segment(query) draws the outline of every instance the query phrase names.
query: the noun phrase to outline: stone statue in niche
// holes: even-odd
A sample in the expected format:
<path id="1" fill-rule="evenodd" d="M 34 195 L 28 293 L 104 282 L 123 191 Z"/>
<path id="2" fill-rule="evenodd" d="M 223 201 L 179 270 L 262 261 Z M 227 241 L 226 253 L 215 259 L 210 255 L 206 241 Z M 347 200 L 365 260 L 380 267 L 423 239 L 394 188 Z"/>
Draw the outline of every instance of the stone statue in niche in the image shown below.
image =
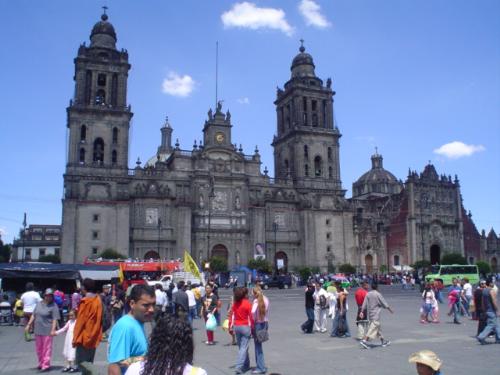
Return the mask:
<path id="1" fill-rule="evenodd" d="M 241 204 L 239 195 L 237 195 L 235 199 L 235 209 L 240 210 L 241 208 Z"/>
<path id="2" fill-rule="evenodd" d="M 211 107 L 208 112 L 208 119 L 211 120 L 213 119 L 213 113 Z"/>
<path id="3" fill-rule="evenodd" d="M 241 264 L 240 253 L 238 250 L 236 253 L 236 260 L 235 260 L 237 265 L 240 265 Z"/>
<path id="4" fill-rule="evenodd" d="M 200 194 L 199 197 L 199 208 L 202 209 L 203 209 L 205 205 L 204 203 L 204 199 L 202 194 Z"/>

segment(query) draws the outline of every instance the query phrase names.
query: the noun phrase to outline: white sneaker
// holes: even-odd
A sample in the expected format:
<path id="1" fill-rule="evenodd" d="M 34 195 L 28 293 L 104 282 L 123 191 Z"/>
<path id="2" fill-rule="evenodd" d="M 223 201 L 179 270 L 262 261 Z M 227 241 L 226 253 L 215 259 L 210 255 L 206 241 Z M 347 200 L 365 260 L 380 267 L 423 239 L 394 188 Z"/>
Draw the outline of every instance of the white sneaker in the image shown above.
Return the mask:
<path id="1" fill-rule="evenodd" d="M 370 347 L 366 341 L 365 340 L 361 340 L 360 343 L 361 347 L 365 349 L 370 349 Z"/>

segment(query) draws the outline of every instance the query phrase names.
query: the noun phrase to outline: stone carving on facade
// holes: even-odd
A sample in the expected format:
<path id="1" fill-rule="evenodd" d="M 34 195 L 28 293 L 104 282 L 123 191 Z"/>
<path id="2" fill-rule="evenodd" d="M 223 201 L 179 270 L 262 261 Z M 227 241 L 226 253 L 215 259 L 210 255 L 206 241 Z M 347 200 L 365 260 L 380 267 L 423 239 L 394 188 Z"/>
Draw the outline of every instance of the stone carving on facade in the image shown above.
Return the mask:
<path id="1" fill-rule="evenodd" d="M 235 200 L 235 208 L 236 210 L 240 210 L 241 208 L 241 203 L 239 195 L 236 195 Z"/>
<path id="2" fill-rule="evenodd" d="M 202 209 L 205 207 L 204 199 L 203 194 L 200 194 L 199 197 L 199 208 Z"/>
<path id="3" fill-rule="evenodd" d="M 111 188 L 109 184 L 105 183 L 87 182 L 89 183 L 85 183 L 85 196 L 88 198 L 86 199 L 105 200 L 111 198 Z"/>
<path id="4" fill-rule="evenodd" d="M 216 191 L 214 197 L 212 201 L 212 209 L 215 211 L 227 211 L 227 193 L 222 191 Z"/>

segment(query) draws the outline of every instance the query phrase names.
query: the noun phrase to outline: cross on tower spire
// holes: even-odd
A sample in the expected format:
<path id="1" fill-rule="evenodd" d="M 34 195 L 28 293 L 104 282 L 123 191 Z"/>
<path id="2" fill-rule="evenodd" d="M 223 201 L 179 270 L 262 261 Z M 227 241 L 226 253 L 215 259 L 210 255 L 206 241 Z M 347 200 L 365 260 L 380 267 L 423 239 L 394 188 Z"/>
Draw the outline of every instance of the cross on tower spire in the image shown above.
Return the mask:
<path id="1" fill-rule="evenodd" d="M 108 8 L 107 6 L 103 6 L 102 8 L 103 10 L 103 12 L 105 15 Z"/>
<path id="2" fill-rule="evenodd" d="M 302 39 L 298 40 L 301 42 L 301 46 L 300 46 L 299 50 L 302 54 L 305 50 L 304 43 L 304 40 Z"/>

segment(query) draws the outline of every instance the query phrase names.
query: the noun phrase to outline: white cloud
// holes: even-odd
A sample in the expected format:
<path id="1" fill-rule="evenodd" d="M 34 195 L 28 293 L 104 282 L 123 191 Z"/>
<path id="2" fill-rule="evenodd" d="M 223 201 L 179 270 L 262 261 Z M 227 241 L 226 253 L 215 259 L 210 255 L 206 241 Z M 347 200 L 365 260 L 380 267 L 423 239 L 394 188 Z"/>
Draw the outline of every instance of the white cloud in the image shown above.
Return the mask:
<path id="1" fill-rule="evenodd" d="M 267 28 L 279 30 L 290 36 L 293 34 L 293 28 L 287 21 L 285 17 L 285 13 L 282 9 L 270 8 L 259 8 L 254 3 L 246 2 L 237 3 L 228 11 L 224 12 L 221 16 L 221 20 L 226 28 L 238 27 L 241 28 L 248 28 L 254 30 L 262 28 Z"/>
<path id="2" fill-rule="evenodd" d="M 186 97 L 190 95 L 194 89 L 195 85 L 195 82 L 191 76 L 187 75 L 180 76 L 175 72 L 169 72 L 167 78 L 163 79 L 162 88 L 163 93 L 179 97 Z"/>
<path id="3" fill-rule="evenodd" d="M 302 0 L 299 5 L 299 10 L 302 15 L 305 19 L 307 25 L 314 26 L 320 28 L 325 28 L 331 26 L 331 24 L 321 12 L 321 8 L 315 1 L 311 0 Z"/>
<path id="4" fill-rule="evenodd" d="M 457 159 L 459 158 L 473 155 L 475 153 L 480 152 L 485 150 L 485 147 L 482 145 L 468 145 L 462 142 L 458 141 L 455 141 L 445 144 L 434 150 L 434 154 L 442 155 L 448 158 L 453 159 Z"/>
<path id="5" fill-rule="evenodd" d="M 3 227 L 0 227 L 0 237 L 3 237 L 7 235 L 8 234 L 7 230 Z"/>
<path id="6" fill-rule="evenodd" d="M 250 104 L 249 98 L 248 97 L 244 97 L 242 98 L 238 98 L 237 101 L 238 103 L 243 104 Z"/>

